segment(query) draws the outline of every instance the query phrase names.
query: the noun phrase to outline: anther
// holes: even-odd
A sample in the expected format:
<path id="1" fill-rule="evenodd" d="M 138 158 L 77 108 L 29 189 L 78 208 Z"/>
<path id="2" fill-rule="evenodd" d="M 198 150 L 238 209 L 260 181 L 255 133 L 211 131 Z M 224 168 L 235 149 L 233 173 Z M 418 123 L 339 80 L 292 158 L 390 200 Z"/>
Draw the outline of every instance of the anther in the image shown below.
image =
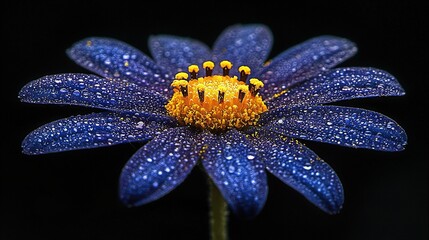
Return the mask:
<path id="1" fill-rule="evenodd" d="M 174 89 L 176 89 L 180 90 L 184 98 L 188 96 L 188 81 L 184 80 L 174 80 L 171 85 Z M 177 74 L 176 75 L 177 77 Z"/>
<path id="2" fill-rule="evenodd" d="M 204 100 L 205 86 L 202 84 L 198 84 L 197 86 L 198 96 L 201 103 L 205 101 Z"/>
<path id="3" fill-rule="evenodd" d="M 187 80 L 188 78 L 188 74 L 185 72 L 180 72 L 176 74 L 175 77 L 176 80 Z"/>
<path id="4" fill-rule="evenodd" d="M 253 97 L 257 95 L 261 87 L 262 88 L 264 86 L 263 82 L 262 82 L 256 78 L 251 78 L 249 81 L 249 90 L 251 93 L 251 94 Z"/>
<path id="5" fill-rule="evenodd" d="M 187 85 L 185 86 L 180 86 L 180 89 L 182 93 L 183 97 L 187 97 L 188 95 L 188 86 Z"/>
<path id="6" fill-rule="evenodd" d="M 240 85 L 238 88 L 239 92 L 238 94 L 238 98 L 240 102 L 243 102 L 243 100 L 245 96 L 245 95 L 248 91 L 248 87 L 247 89 L 246 85 Z"/>
<path id="7" fill-rule="evenodd" d="M 188 68 L 188 70 L 191 75 L 191 80 L 193 79 L 197 79 L 198 75 L 197 77 L 197 73 L 199 72 L 199 69 L 197 65 L 190 65 Z"/>
<path id="8" fill-rule="evenodd" d="M 240 66 L 238 69 L 238 70 L 240 74 L 239 81 L 244 82 L 246 82 L 247 78 L 250 74 L 251 72 L 249 67 L 247 66 Z"/>
<path id="9" fill-rule="evenodd" d="M 220 64 L 220 65 L 223 70 L 223 76 L 228 76 L 229 74 L 229 72 L 232 67 L 232 63 L 228 61 L 224 60 L 225 61 L 221 61 Z"/>
<path id="10" fill-rule="evenodd" d="M 218 89 L 218 103 L 220 104 L 224 102 L 225 93 L 226 91 L 226 87 L 224 86 L 219 86 Z"/>
<path id="11" fill-rule="evenodd" d="M 203 63 L 203 68 L 204 68 L 206 72 L 206 76 L 212 76 L 213 69 L 214 67 L 214 63 L 211 61 L 207 61 Z"/>

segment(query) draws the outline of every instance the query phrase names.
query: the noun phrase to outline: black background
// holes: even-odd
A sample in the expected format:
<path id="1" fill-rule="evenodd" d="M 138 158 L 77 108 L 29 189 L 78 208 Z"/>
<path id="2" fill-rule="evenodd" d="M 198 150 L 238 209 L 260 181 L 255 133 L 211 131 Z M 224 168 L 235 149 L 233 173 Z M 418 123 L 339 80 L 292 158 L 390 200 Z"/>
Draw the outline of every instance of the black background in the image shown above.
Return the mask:
<path id="1" fill-rule="evenodd" d="M 405 151 L 392 153 L 342 147 L 310 142 L 305 143 L 334 168 L 342 181 L 345 191 L 344 209 L 337 215 L 328 215 L 309 203 L 299 194 L 270 175 L 268 180 L 270 189 L 266 205 L 255 220 L 241 220 L 230 214 L 229 223 L 229 235 L 231 239 L 428 239 L 427 189 L 428 133 L 428 50 L 427 45 L 428 9 L 417 1 L 306 2 L 300 1 L 272 3 L 261 1 L 233 4 L 226 1 L 210 1 L 197 3 L 141 2 L 132 4 L 125 1 L 111 2 L 58 1 L 50 4 L 39 1 L 2 1 L 2 50 L 1 95 L 2 99 L 1 204 L 1 239 L 209 239 L 207 186 L 204 174 L 196 168 L 182 184 L 168 195 L 155 202 L 136 208 L 126 208 L 117 199 L 118 178 L 122 167 L 139 146 L 135 144 L 127 144 L 104 148 L 34 156 L 21 155 L 20 144 L 25 135 L 42 124 L 71 115 L 89 113 L 90 109 L 66 106 L 36 105 L 20 103 L 17 97 L 19 89 L 28 82 L 48 74 L 71 72 L 88 72 L 72 62 L 65 54 L 65 49 L 78 40 L 91 36 L 107 36 L 125 41 L 148 54 L 147 39 L 151 34 L 170 34 L 195 38 L 211 46 L 218 35 L 225 27 L 237 23 L 263 23 L 270 27 L 274 36 L 273 57 L 282 51 L 309 38 L 324 34 L 331 34 L 348 38 L 357 43 L 359 50 L 356 56 L 340 66 L 369 66 L 383 69 L 396 76 L 407 92 L 406 96 L 353 100 L 338 104 L 366 108 L 380 112 L 394 119 L 407 131 L 409 143 Z"/>

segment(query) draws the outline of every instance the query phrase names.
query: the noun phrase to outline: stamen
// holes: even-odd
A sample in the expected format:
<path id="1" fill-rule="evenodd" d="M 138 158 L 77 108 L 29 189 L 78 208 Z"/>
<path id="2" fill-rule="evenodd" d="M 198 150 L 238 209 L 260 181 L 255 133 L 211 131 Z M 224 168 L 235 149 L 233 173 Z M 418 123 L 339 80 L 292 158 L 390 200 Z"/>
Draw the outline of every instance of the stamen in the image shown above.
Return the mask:
<path id="1" fill-rule="evenodd" d="M 209 77 L 207 76 L 212 76 L 213 69 L 214 67 L 214 63 L 211 61 L 207 61 L 203 63 L 203 68 L 204 68 L 206 72 L 206 76 Z"/>
<path id="2" fill-rule="evenodd" d="M 184 80 L 174 80 L 171 85 L 176 91 L 179 90 L 182 92 L 183 97 L 187 97 L 188 95 L 188 81 Z M 177 74 L 176 75 L 177 77 Z"/>
<path id="3" fill-rule="evenodd" d="M 180 72 L 175 75 L 175 79 L 180 80 L 187 80 L 188 78 L 188 74 L 185 72 Z"/>
<path id="4" fill-rule="evenodd" d="M 220 65 L 223 70 L 223 76 L 228 76 L 229 74 L 229 72 L 232 67 L 232 63 L 228 61 L 224 60 L 225 61 L 221 61 L 220 64 Z"/>
<path id="5" fill-rule="evenodd" d="M 244 82 L 248 81 L 247 80 L 248 75 L 249 76 L 251 72 L 249 67 L 247 66 L 240 66 L 238 70 L 240 73 L 239 81 Z"/>
<path id="6" fill-rule="evenodd" d="M 199 67 L 196 65 L 190 65 L 188 68 L 189 73 L 190 71 L 191 76 L 191 80 L 196 79 L 198 78 L 197 74 L 199 71 Z"/>
<path id="7" fill-rule="evenodd" d="M 224 86 L 219 86 L 218 89 L 218 103 L 220 104 L 224 102 L 225 93 L 226 91 L 226 87 Z"/>
<path id="8" fill-rule="evenodd" d="M 248 89 L 246 85 L 240 85 L 238 88 L 239 92 L 238 94 L 238 98 L 240 102 L 243 102 L 243 100 L 245 96 L 248 91 Z"/>
<path id="9" fill-rule="evenodd" d="M 258 93 L 261 87 L 262 88 L 264 86 L 263 81 L 262 83 L 259 79 L 255 78 L 251 78 L 249 81 L 249 91 L 250 91 L 252 96 L 255 97 Z"/>
<path id="10" fill-rule="evenodd" d="M 204 101 L 204 96 L 205 86 L 202 84 L 198 84 L 197 86 L 198 96 L 201 103 L 205 102 Z"/>
<path id="11" fill-rule="evenodd" d="M 181 90 L 183 96 L 186 97 L 188 96 L 188 85 L 184 86 L 180 86 L 180 90 Z"/>

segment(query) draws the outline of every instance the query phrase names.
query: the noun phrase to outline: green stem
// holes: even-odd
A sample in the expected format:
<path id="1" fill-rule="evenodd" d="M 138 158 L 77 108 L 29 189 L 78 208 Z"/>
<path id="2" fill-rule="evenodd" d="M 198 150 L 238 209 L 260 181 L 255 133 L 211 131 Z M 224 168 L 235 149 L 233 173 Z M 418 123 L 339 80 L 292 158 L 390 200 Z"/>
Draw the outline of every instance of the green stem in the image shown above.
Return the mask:
<path id="1" fill-rule="evenodd" d="M 227 205 L 222 196 L 220 192 L 213 182 L 209 179 L 209 185 L 210 191 L 209 195 L 210 213 L 210 226 L 211 240 L 227 240 L 227 224 L 228 212 Z"/>

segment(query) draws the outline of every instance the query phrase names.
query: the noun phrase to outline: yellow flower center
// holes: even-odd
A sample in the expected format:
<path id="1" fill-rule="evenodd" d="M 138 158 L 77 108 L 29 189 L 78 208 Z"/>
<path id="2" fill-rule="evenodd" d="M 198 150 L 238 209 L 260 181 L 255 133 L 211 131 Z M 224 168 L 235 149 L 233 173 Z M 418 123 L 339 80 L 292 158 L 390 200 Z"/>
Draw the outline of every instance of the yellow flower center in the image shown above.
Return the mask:
<path id="1" fill-rule="evenodd" d="M 166 106 L 167 112 L 178 120 L 181 124 L 214 131 L 224 130 L 234 128 L 242 128 L 247 126 L 256 125 L 260 114 L 268 110 L 259 93 L 264 84 L 256 78 L 251 78 L 246 85 L 247 78 L 250 73 L 250 68 L 246 66 L 242 66 L 238 69 L 240 76 L 229 76 L 229 72 L 232 67 L 232 63 L 228 61 L 223 61 L 219 64 L 223 71 L 223 75 L 213 75 L 214 63 L 210 61 L 206 61 L 202 66 L 205 71 L 205 77 L 198 77 L 199 69 L 198 65 L 189 65 L 188 70 L 189 74 L 184 72 L 179 72 L 176 76 L 171 85 L 174 91 L 174 94 Z"/>

